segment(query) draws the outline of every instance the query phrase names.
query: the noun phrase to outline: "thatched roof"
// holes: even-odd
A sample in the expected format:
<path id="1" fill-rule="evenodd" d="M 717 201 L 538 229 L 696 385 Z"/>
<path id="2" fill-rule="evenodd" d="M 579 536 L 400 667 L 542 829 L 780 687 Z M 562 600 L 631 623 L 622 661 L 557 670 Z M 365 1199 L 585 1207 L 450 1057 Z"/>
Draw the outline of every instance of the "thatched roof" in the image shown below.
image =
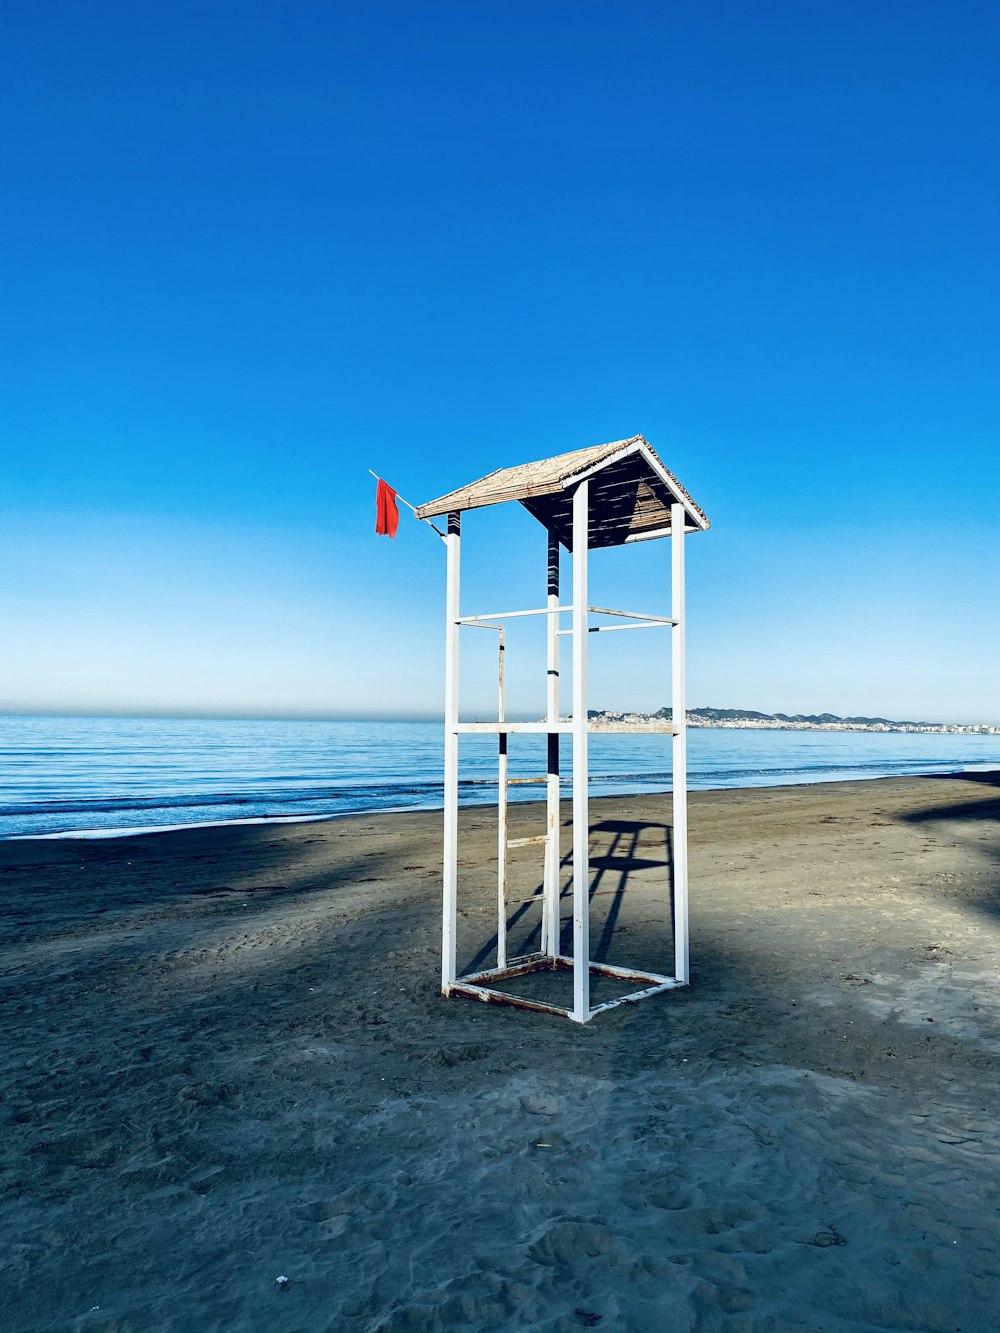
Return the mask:
<path id="1" fill-rule="evenodd" d="M 643 436 L 584 448 L 543 460 L 497 471 L 416 509 L 418 519 L 518 500 L 547 528 L 554 531 L 566 549 L 572 549 L 572 494 L 584 476 L 591 476 L 589 546 L 593 548 L 669 534 L 672 504 L 680 502 L 686 507 L 686 531 L 705 530 L 709 525 L 707 517 L 663 464 Z"/>

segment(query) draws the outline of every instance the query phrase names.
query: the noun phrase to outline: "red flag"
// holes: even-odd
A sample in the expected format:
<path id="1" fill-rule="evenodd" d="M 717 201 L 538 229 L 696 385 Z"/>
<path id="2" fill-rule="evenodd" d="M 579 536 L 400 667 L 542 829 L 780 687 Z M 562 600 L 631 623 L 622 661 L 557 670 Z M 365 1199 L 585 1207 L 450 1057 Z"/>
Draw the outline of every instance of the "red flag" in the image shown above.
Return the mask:
<path id="1" fill-rule="evenodd" d="M 380 535 L 387 535 L 392 538 L 396 535 L 399 517 L 396 499 L 397 493 L 383 480 L 378 478 L 376 502 L 377 506 L 376 533 Z"/>

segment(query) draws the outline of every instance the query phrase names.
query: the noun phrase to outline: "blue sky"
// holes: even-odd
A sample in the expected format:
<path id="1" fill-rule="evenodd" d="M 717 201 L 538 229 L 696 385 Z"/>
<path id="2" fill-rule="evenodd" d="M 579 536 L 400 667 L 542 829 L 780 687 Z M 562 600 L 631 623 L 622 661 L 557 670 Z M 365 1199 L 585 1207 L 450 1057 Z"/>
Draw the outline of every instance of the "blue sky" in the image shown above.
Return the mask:
<path id="1" fill-rule="evenodd" d="M 398 540 L 375 539 L 372 466 L 416 502 L 495 468 L 642 431 L 714 520 L 711 531 L 689 541 L 691 704 L 959 719 L 1000 718 L 998 463 L 1000 12 L 994 4 L 848 3 L 107 4 L 10 4 L 2 89 L 6 125 L 2 216 L 3 462 L 0 496 L 0 708 L 430 716 L 440 711 L 444 548 L 405 516 Z M 465 611 L 536 602 L 544 571 L 543 530 L 515 510 L 468 519 Z M 664 664 L 644 635 L 609 636 L 594 662 L 593 705 L 655 707 L 667 699 Z M 668 551 L 652 543 L 593 558 L 593 582 L 621 604 L 665 608 Z M 514 707 L 537 707 L 527 639 L 512 681 Z M 471 652 L 467 709 L 487 709 L 493 695 Z"/>

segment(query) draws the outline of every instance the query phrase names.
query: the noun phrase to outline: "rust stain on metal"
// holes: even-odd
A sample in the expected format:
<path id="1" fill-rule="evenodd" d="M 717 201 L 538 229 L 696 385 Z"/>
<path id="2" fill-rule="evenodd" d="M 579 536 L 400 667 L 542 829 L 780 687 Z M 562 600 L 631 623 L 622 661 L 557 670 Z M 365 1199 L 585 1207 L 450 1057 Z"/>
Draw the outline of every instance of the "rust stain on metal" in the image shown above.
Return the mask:
<path id="1" fill-rule="evenodd" d="M 540 971 L 555 970 L 556 965 L 553 959 L 544 954 L 536 954 L 513 959 L 505 967 L 482 970 L 476 973 L 464 974 L 459 981 L 475 984 L 484 981 L 496 981 L 510 979 Z"/>
<path id="2" fill-rule="evenodd" d="M 449 988 L 449 996 L 458 995 L 477 999 L 485 1003 L 525 1009 L 533 1012 L 549 1014 L 565 1018 L 571 1013 L 567 1008 L 511 995 L 506 993 L 486 988 L 460 983 L 456 983 Z"/>

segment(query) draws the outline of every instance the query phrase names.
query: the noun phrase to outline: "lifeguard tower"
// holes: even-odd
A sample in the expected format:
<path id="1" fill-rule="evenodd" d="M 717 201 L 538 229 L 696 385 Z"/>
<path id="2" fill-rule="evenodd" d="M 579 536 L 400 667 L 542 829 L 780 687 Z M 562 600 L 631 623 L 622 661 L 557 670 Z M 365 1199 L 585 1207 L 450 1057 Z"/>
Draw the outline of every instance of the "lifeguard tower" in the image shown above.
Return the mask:
<path id="1" fill-rule="evenodd" d="M 500 470 L 416 509 L 418 519 L 447 515 L 447 545 L 442 992 L 564 1016 L 583 1024 L 602 1011 L 688 983 L 687 815 L 684 602 L 684 537 L 709 527 L 708 519 L 640 434 L 629 439 L 585 448 L 536 462 Z M 671 884 L 674 953 L 672 974 L 637 971 L 590 960 L 588 739 L 594 732 L 665 733 L 672 735 L 673 805 Z M 496 966 L 458 976 L 456 967 L 459 736 L 489 732 L 498 736 L 499 798 Z M 463 615 L 460 611 L 460 547 L 463 512 L 518 500 L 548 532 L 547 605 L 538 608 Z M 672 718 L 615 722 L 588 718 L 588 634 L 657 627 L 667 630 L 671 636 Z M 589 550 L 660 538 L 670 538 L 672 599 L 669 617 L 595 606 L 588 602 Z M 547 617 L 547 704 L 545 721 L 507 721 L 505 715 L 504 684 L 505 625 L 511 618 L 537 615 Z M 511 841 L 508 830 L 508 786 L 515 780 L 508 777 L 508 736 L 521 733 L 547 735 L 547 775 L 535 780 L 546 787 L 546 833 Z M 540 950 L 515 957 L 507 957 L 507 885 L 509 848 L 536 844 L 544 847 Z M 498 717 L 493 722 L 459 720 L 459 644 L 462 627 L 482 627 L 498 633 Z M 561 950 L 559 817 L 560 813 L 559 737 L 572 736 L 572 953 Z M 505 992 L 499 986 L 512 978 L 555 968 L 573 973 L 573 1006 L 569 1009 Z M 572 716 L 559 716 L 559 649 L 561 636 L 570 636 L 572 648 Z M 618 979 L 628 993 L 591 1008 L 590 983 L 593 975 Z M 572 602 L 560 605 L 560 545 L 572 553 Z M 569 629 L 560 628 L 561 616 L 570 616 Z"/>

